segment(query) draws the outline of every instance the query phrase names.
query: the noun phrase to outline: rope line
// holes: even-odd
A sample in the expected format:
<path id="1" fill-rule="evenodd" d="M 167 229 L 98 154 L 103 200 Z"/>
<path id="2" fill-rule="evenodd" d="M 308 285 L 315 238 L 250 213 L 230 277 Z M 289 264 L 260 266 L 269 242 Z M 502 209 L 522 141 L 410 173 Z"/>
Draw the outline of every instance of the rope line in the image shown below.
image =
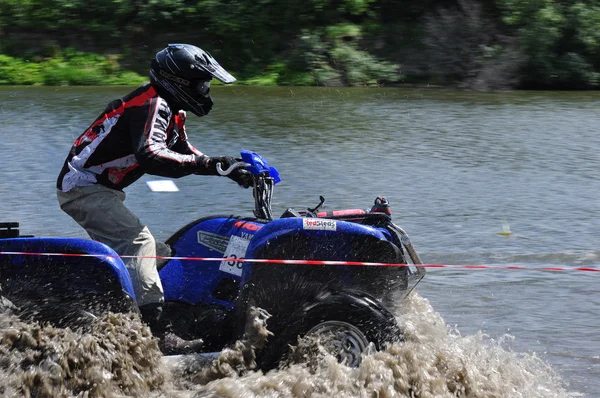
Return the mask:
<path id="1" fill-rule="evenodd" d="M 531 267 L 516 265 L 471 265 L 449 264 L 437 264 L 433 263 L 427 264 L 388 263 L 374 262 L 346 261 L 324 260 L 297 260 L 275 259 L 251 259 L 232 257 L 190 257 L 168 256 L 142 256 L 102 254 L 59 253 L 26 252 L 12 251 L 0 251 L 0 255 L 44 256 L 73 257 L 96 257 L 119 258 L 149 258 L 169 260 L 210 261 L 217 261 L 236 262 L 285 264 L 308 265 L 333 265 L 356 266 L 371 266 L 402 267 L 411 266 L 425 268 L 481 269 L 525 270 L 560 271 L 600 272 L 600 268 L 588 267 Z"/>

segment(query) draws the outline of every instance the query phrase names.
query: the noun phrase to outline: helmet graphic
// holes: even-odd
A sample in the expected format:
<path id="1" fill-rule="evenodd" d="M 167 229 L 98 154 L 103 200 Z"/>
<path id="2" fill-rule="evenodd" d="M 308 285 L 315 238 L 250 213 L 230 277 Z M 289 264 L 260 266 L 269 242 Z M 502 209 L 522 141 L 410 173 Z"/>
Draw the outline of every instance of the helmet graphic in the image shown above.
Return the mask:
<path id="1" fill-rule="evenodd" d="M 177 108 L 192 112 L 198 116 L 203 116 L 209 113 L 213 105 L 213 101 L 210 95 L 210 79 L 215 78 L 226 84 L 232 83 L 237 80 L 218 64 L 216 60 L 207 52 L 195 46 L 187 44 L 169 44 L 169 46 L 157 53 L 151 63 L 150 74 L 150 81 L 162 97 L 171 105 Z"/>

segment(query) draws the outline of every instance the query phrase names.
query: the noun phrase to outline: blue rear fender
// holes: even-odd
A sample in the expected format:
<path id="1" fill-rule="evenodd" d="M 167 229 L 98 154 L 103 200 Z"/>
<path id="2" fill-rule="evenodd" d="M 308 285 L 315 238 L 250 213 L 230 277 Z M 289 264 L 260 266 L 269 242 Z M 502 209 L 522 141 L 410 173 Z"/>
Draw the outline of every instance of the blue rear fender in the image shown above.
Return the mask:
<path id="1" fill-rule="evenodd" d="M 135 296 L 129 274 L 123 262 L 114 250 L 106 245 L 96 241 L 76 238 L 30 237 L 0 239 L 0 251 L 9 252 L 36 253 L 57 253 L 68 254 L 64 256 L 58 255 L 10 254 L 0 256 L 0 274 L 3 282 L 30 277 L 54 279 L 63 278 L 57 286 L 67 292 L 71 289 L 77 289 L 91 293 L 106 293 L 98 290 L 110 288 L 114 289 L 118 287 L 135 301 Z M 86 256 L 73 256 L 73 254 L 82 254 Z"/>

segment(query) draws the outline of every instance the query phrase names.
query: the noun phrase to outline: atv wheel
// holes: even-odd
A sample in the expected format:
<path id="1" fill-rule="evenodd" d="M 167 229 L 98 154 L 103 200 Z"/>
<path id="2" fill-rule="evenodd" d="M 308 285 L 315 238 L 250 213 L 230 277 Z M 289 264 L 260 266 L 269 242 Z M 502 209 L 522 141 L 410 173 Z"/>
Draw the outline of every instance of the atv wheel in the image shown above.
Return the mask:
<path id="1" fill-rule="evenodd" d="M 281 361 L 289 359 L 290 345 L 294 346 L 298 344 L 298 337 L 311 336 L 323 337 L 325 350 L 337 357 L 340 362 L 352 367 L 358 367 L 362 359 L 362 354 L 366 352 L 370 343 L 374 344 L 376 350 L 384 349 L 387 343 L 402 341 L 402 334 L 393 315 L 368 295 L 351 292 L 339 292 L 335 293 L 323 293 L 312 302 L 306 303 L 285 319 L 272 318 L 273 328 L 267 327 L 274 332 L 274 336 L 268 341 L 263 351 L 258 354 L 257 362 L 264 371 L 277 367 Z"/>
<path id="2" fill-rule="evenodd" d="M 305 334 L 308 336 L 323 336 L 326 342 L 325 347 L 328 352 L 336 356 L 339 362 L 351 367 L 359 367 L 361 360 L 361 355 L 366 351 L 369 344 L 368 339 L 360 329 L 349 323 L 341 321 L 326 321 L 315 326 Z"/>

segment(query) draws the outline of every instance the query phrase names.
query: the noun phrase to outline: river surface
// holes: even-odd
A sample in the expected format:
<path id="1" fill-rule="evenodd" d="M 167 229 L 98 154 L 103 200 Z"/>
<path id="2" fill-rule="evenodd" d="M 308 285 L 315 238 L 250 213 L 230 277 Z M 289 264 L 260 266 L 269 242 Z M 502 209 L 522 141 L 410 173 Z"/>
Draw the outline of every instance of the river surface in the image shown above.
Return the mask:
<path id="1" fill-rule="evenodd" d="M 424 89 L 368 88 L 262 88 L 230 86 L 214 88 L 215 109 L 205 118 L 188 115 L 188 133 L 193 144 L 208 155 L 235 155 L 244 148 L 259 152 L 278 168 L 283 181 L 276 186 L 273 205 L 275 215 L 290 207 L 301 210 L 316 205 L 320 194 L 326 198 L 325 209 L 369 208 L 376 196 L 385 196 L 392 205 L 394 220 L 407 231 L 424 262 L 451 265 L 494 265 L 500 268 L 430 268 L 411 299 L 399 304 L 399 316 L 409 332 L 406 344 L 372 356 L 356 370 L 328 362 L 315 372 L 302 367 L 263 374 L 253 372 L 224 377 L 207 384 L 148 381 L 160 397 L 181 394 L 260 397 L 265 396 L 403 396 L 401 385 L 412 383 L 416 396 L 526 397 L 600 396 L 600 273 L 577 271 L 573 267 L 600 268 L 600 133 L 600 92 L 522 92 L 480 93 Z M 23 234 L 86 237 L 85 232 L 57 207 L 54 182 L 73 141 L 99 114 L 108 101 L 126 94 L 130 88 L 6 87 L 0 88 L 0 221 L 19 221 Z M 165 239 L 193 219 L 212 214 L 252 215 L 253 201 L 251 193 L 217 177 L 189 176 L 176 180 L 179 192 L 152 193 L 144 182 L 158 178 L 146 176 L 126 190 L 128 206 L 146 223 L 158 239 Z M 8 392 L 15 376 L 0 372 L 0 390 Z M 7 350 L 7 362 L 22 360 Z M 535 270 L 547 266 L 568 269 L 555 271 Z M 57 339 L 81 339 L 64 332 Z M 498 234 L 509 224 L 511 236 Z M 134 388 L 121 395 L 141 395 Z M 31 328 L 13 322 L 11 327 Z M 515 265 L 527 270 L 502 268 Z"/>

